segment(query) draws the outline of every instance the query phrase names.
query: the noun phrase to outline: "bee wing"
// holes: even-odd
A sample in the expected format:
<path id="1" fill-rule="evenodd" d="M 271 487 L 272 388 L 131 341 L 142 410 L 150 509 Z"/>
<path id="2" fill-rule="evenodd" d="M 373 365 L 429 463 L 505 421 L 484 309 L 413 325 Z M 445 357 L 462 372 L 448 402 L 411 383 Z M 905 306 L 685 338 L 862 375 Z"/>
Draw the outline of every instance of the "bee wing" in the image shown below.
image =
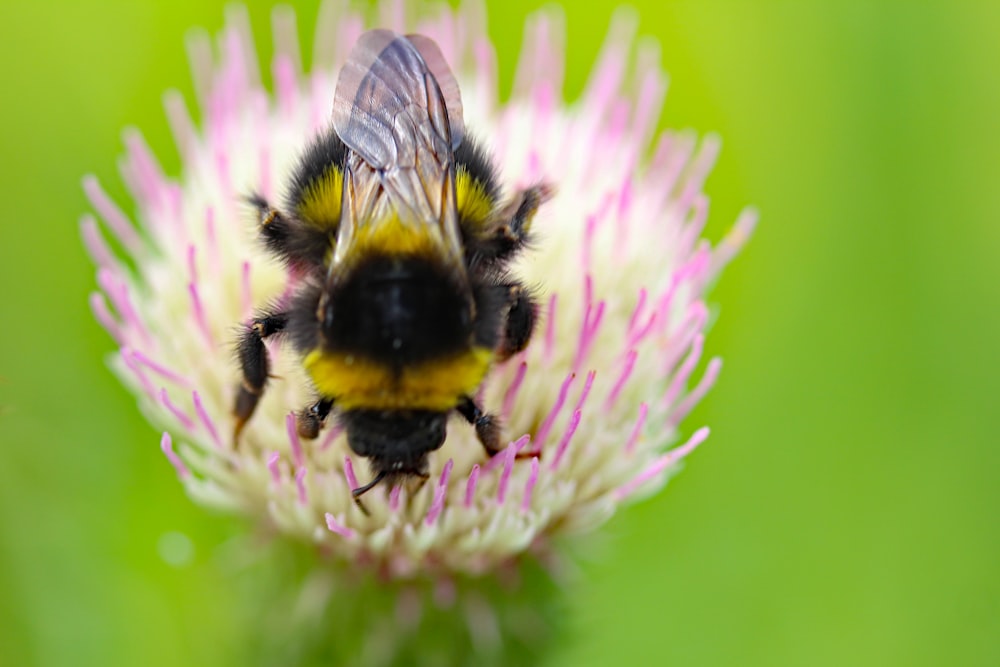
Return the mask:
<path id="1" fill-rule="evenodd" d="M 354 155 L 348 160 L 347 202 L 337 253 L 346 252 L 351 234 L 359 227 L 375 224 L 396 214 L 402 223 L 434 237 L 449 256 L 462 257 L 454 201 L 454 176 L 453 153 L 465 134 L 459 88 L 436 43 L 420 35 L 402 36 L 387 30 L 373 30 L 362 35 L 339 75 L 333 107 L 334 129 Z"/>
<path id="2" fill-rule="evenodd" d="M 333 107 L 334 128 L 346 145 L 360 155 L 372 168 L 384 170 L 394 166 L 412 166 L 415 143 L 419 139 L 440 156 L 448 156 L 461 143 L 464 133 L 461 96 L 457 83 L 437 45 L 430 39 L 421 35 L 402 36 L 388 30 L 373 30 L 363 33 L 340 72 Z"/>

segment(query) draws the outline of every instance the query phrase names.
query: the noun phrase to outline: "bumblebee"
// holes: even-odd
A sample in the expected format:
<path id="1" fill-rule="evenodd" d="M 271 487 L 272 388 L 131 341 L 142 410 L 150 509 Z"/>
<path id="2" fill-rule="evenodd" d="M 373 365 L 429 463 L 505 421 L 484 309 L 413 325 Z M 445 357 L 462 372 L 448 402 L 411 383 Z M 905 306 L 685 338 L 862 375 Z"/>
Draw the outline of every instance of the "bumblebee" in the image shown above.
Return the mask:
<path id="1" fill-rule="evenodd" d="M 267 387 L 270 365 L 264 340 L 283 338 L 298 352 L 317 395 L 314 402 L 297 412 L 297 432 L 305 439 L 316 438 L 332 411 L 343 427 L 351 450 L 369 461 L 374 478 L 352 492 L 355 501 L 379 483 L 428 478 L 428 454 L 443 446 L 449 414 L 456 412 L 470 422 L 489 457 L 500 451 L 501 426 L 496 416 L 484 412 L 474 397 L 492 364 L 522 350 L 530 340 L 538 309 L 530 291 L 508 272 L 508 265 L 528 244 L 532 217 L 552 192 L 546 183 L 525 189 L 502 201 L 498 175 L 485 148 L 465 134 L 460 90 L 437 45 L 427 37 L 375 30 L 362 34 L 339 75 L 335 93 L 332 127 L 304 151 L 292 176 L 283 209 L 275 208 L 259 194 L 249 197 L 258 215 L 259 234 L 266 248 L 301 278 L 292 297 L 244 325 L 236 347 L 242 378 L 235 400 L 235 442 Z"/>

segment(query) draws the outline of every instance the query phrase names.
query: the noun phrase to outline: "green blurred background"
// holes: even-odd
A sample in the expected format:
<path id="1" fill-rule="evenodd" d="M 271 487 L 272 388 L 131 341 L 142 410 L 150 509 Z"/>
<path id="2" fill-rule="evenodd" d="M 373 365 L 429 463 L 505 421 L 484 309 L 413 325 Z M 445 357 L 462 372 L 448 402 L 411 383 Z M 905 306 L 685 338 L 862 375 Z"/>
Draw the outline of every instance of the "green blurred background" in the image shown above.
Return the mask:
<path id="1" fill-rule="evenodd" d="M 671 79 L 664 124 L 721 133 L 725 151 L 707 187 L 714 203 L 708 235 L 717 239 L 746 202 L 759 206 L 763 222 L 746 252 L 729 268 L 713 296 L 723 312 L 709 339 L 709 350 L 727 359 L 721 382 L 685 426 L 712 425 L 713 436 L 662 496 L 621 513 L 604 531 L 571 592 L 570 631 L 548 661 L 549 665 L 1000 665 L 1000 450 L 997 446 L 1000 247 L 1000 84 L 1000 2 L 750 2 L 637 0 L 643 34 L 658 37 Z M 161 109 L 161 91 L 174 86 L 193 99 L 182 39 L 192 25 L 216 31 L 224 21 L 222 0 L 182 0 L 157 5 L 132 2 L 41 3 L 4 0 L 0 7 L 0 92 L 2 330 L 0 340 L 0 665 L 226 665 L 239 636 L 233 612 L 237 601 L 217 555 L 240 529 L 236 521 L 207 514 L 187 500 L 132 399 L 103 366 L 113 344 L 93 321 L 86 306 L 94 275 L 79 242 L 77 219 L 88 207 L 78 182 L 92 171 L 124 202 L 115 164 L 123 125 L 139 125 L 171 173 L 179 166 Z M 570 96 L 581 90 L 613 6 L 577 3 L 567 9 Z M 519 0 L 490 6 L 491 33 L 498 46 L 503 81 L 510 86 L 524 18 L 539 3 Z M 195 554 L 189 565 L 173 568 L 161 555 L 174 531 L 190 536 Z M 264 57 L 270 58 L 269 5 L 253 0 L 249 13 Z M 301 32 L 309 50 L 317 2 L 299 5 Z"/>

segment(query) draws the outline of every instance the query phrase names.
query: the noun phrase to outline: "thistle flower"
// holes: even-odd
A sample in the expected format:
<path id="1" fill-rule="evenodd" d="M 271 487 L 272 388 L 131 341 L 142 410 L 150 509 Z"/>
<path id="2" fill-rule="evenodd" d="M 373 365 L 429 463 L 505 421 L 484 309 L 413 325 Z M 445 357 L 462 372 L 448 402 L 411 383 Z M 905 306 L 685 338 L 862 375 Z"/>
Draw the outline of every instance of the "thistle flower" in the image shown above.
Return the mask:
<path id="1" fill-rule="evenodd" d="M 235 333 L 256 308 L 294 288 L 296 277 L 266 256 L 255 238 L 253 213 L 240 202 L 250 190 L 279 195 L 298 153 L 327 124 L 339 66 L 368 22 L 331 2 L 321 11 L 311 74 L 303 73 L 291 10 L 275 11 L 274 95 L 262 88 L 245 14 L 235 9 L 214 50 L 208 36 L 196 35 L 189 44 L 203 127 L 197 129 L 180 95 L 168 92 L 164 104 L 184 164 L 177 178 L 165 175 L 137 131 L 128 131 L 122 175 L 136 201 L 136 221 L 132 222 L 92 176 L 83 181 L 92 206 L 132 261 L 126 264 L 111 253 L 94 216 L 83 217 L 83 238 L 99 270 L 91 308 L 119 346 L 111 363 L 154 424 L 165 427 L 160 446 L 194 501 L 250 516 L 278 532 L 318 546 L 325 562 L 353 572 L 376 572 L 383 582 L 433 581 L 438 599 L 455 598 L 455 584 L 546 557 L 555 538 L 602 525 L 621 505 L 660 490 L 683 458 L 708 437 L 704 427 L 682 440 L 679 424 L 716 381 L 722 361 L 700 363 L 709 315 L 704 293 L 751 232 L 756 216 L 747 210 L 716 248 L 700 238 L 709 204 L 701 189 L 718 151 L 718 140 L 655 130 L 666 86 L 655 44 L 643 41 L 633 50 L 635 23 L 629 14 L 617 13 L 589 84 L 571 105 L 562 103 L 563 39 L 560 15 L 548 11 L 531 18 L 511 100 L 499 104 L 493 48 L 485 35 L 483 7 L 472 5 L 407 22 L 400 4 L 384 5 L 377 23 L 400 32 L 421 32 L 437 42 L 460 82 L 467 126 L 491 144 L 509 190 L 544 179 L 557 184 L 558 195 L 541 209 L 533 224 L 539 241 L 515 269 L 543 297 L 542 320 L 527 350 L 493 369 L 482 389 L 481 402 L 504 419 L 507 448 L 487 461 L 471 427 L 455 422 L 442 449 L 431 455 L 431 480 L 413 495 L 400 486 L 367 496 L 368 517 L 354 505 L 350 491 L 368 478 L 364 461 L 352 454 L 334 421 L 315 442 L 298 439 L 292 411 L 310 400 L 308 381 L 291 349 L 269 346 L 275 377 L 238 443 L 231 443 L 233 399 L 239 375 L 231 353 Z"/>

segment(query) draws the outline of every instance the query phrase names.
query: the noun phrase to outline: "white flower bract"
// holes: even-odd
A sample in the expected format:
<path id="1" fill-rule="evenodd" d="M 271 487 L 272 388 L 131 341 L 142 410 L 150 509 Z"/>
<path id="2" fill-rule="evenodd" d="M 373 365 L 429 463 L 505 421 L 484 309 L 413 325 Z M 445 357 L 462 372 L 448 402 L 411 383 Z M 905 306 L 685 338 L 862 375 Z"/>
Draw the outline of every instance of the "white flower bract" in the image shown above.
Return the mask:
<path id="1" fill-rule="evenodd" d="M 277 199 L 300 151 L 329 120 L 338 67 L 369 21 L 332 2 L 321 11 L 311 74 L 302 71 L 291 10 L 275 10 L 274 95 L 262 88 L 244 12 L 234 9 L 215 48 L 206 34 L 194 35 L 189 44 L 202 120 L 198 130 L 178 93 L 167 93 L 166 109 L 184 165 L 177 179 L 165 176 L 137 132 L 127 132 L 122 174 L 137 204 L 134 225 L 91 176 L 83 186 L 96 212 L 133 261 L 130 269 L 110 252 L 95 218 L 85 215 L 82 234 L 98 268 L 99 287 L 90 304 L 119 346 L 112 365 L 135 392 L 151 421 L 166 428 L 160 445 L 192 498 L 201 503 L 259 517 L 280 532 L 314 542 L 331 555 L 404 578 L 426 570 L 479 574 L 558 535 L 600 526 L 622 503 L 661 488 L 679 460 L 708 436 L 703 427 L 678 446 L 678 425 L 714 382 L 722 363 L 716 358 L 700 364 L 708 316 L 704 293 L 752 230 L 756 216 L 748 210 L 716 248 L 700 238 L 709 204 L 701 189 L 718 151 L 717 140 L 655 131 L 666 86 L 655 43 L 634 41 L 635 20 L 619 12 L 583 95 L 568 106 L 562 100 L 563 41 L 560 15 L 549 11 L 531 19 L 511 100 L 498 104 L 496 66 L 480 6 L 474 4 L 407 22 L 400 5 L 385 5 L 378 22 L 383 27 L 426 34 L 438 43 L 460 82 L 468 128 L 492 147 L 507 191 L 545 179 L 558 189 L 533 222 L 537 242 L 516 265 L 516 273 L 539 291 L 541 320 L 528 350 L 493 369 L 482 389 L 482 402 L 504 419 L 506 450 L 488 462 L 471 426 L 452 418 L 445 445 L 430 456 L 431 478 L 413 497 L 397 486 L 367 495 L 368 517 L 353 504 L 350 490 L 369 479 L 367 463 L 350 451 L 333 418 L 316 441 L 299 441 L 291 413 L 311 400 L 308 382 L 292 349 L 269 344 L 275 378 L 234 449 L 232 406 L 239 375 L 232 351 L 235 333 L 256 308 L 292 289 L 296 279 L 266 254 L 255 236 L 253 213 L 241 200 L 252 189 Z"/>

